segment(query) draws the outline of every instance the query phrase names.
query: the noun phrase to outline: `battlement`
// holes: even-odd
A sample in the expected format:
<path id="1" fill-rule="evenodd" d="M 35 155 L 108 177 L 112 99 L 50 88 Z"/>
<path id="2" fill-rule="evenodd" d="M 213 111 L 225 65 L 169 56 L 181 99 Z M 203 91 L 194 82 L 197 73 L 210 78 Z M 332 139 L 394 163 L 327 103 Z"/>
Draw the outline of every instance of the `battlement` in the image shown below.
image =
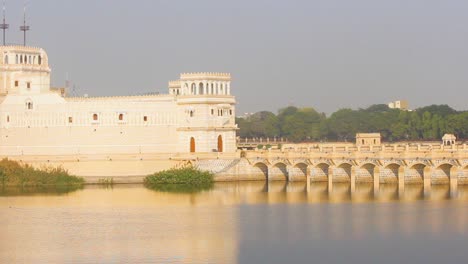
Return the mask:
<path id="1" fill-rule="evenodd" d="M 231 77 L 230 73 L 207 72 L 197 72 L 195 73 L 184 73 L 180 74 L 180 79 L 185 81 L 190 80 L 215 80 L 230 81 Z"/>
<path id="2" fill-rule="evenodd" d="M 0 51 L 6 50 L 19 51 L 32 51 L 30 52 L 44 51 L 42 48 L 38 47 L 31 46 L 13 45 L 4 45 L 6 46 L 0 45 Z"/>
<path id="3" fill-rule="evenodd" d="M 176 81 L 169 81 L 168 85 L 170 89 L 171 88 L 180 88 L 181 86 L 181 84 L 179 80 L 174 80 Z"/>

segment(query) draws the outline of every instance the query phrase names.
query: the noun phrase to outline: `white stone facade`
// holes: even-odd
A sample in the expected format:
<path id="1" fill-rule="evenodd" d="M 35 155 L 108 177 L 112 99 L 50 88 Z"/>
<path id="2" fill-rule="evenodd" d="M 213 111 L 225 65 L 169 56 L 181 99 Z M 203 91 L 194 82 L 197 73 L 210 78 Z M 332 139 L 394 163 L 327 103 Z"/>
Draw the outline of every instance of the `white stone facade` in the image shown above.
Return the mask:
<path id="1" fill-rule="evenodd" d="M 236 152 L 235 98 L 230 93 L 231 75 L 223 73 L 199 73 L 181 74 L 180 80 L 169 82 L 169 93 L 164 95 L 82 98 L 64 97 L 50 89 L 50 71 L 46 52 L 40 48 L 16 46 L 0 46 L 0 155 L 5 156 L 32 155 L 123 154 L 153 153 Z"/>

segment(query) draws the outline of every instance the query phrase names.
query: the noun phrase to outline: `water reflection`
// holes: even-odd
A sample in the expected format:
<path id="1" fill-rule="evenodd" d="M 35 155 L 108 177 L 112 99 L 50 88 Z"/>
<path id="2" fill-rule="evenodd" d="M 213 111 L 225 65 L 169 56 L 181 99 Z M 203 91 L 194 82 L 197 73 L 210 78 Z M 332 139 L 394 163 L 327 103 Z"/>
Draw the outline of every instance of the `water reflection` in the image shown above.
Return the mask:
<path id="1" fill-rule="evenodd" d="M 231 193 L 231 199 L 237 199 L 241 202 L 254 203 L 320 203 L 327 202 L 334 203 L 351 202 L 355 203 L 366 202 L 416 201 L 421 200 L 441 201 L 445 200 L 454 199 L 468 200 L 468 186 L 460 185 L 455 191 L 448 185 L 434 185 L 428 190 L 424 191 L 424 186 L 418 184 L 406 185 L 404 190 L 400 190 L 398 184 L 381 184 L 377 190 L 372 183 L 358 183 L 353 187 L 348 183 L 334 183 L 332 188 L 325 182 L 315 182 L 308 185 L 304 182 L 270 181 L 272 182 L 249 182 L 227 183 L 216 183 L 213 191 Z"/>
<path id="2" fill-rule="evenodd" d="M 455 191 L 448 186 L 435 186 L 425 191 L 423 185 L 407 185 L 403 191 L 395 185 L 382 185 L 376 190 L 372 184 L 358 184 L 352 188 L 349 184 L 334 184 L 332 188 L 326 183 L 284 182 L 241 182 L 237 183 L 216 183 L 212 189 L 194 193 L 173 193 L 149 190 L 140 185 L 114 185 L 112 189 L 104 186 L 87 186 L 82 190 L 62 195 L 6 196 L 0 197 L 0 263 L 61 263 L 65 262 L 88 263 L 309 263 L 312 255 L 315 263 L 340 263 L 345 251 L 351 263 L 442 263 L 442 259 L 449 263 L 457 262 L 454 256 L 463 256 L 465 244 L 459 242 L 468 239 L 468 209 L 464 201 L 468 200 L 468 186 L 459 186 Z M 439 251 L 441 242 L 444 246 L 444 252 Z"/>
<path id="3" fill-rule="evenodd" d="M 145 187 L 152 190 L 160 192 L 177 193 L 196 193 L 204 191 L 208 191 L 212 189 L 215 185 L 212 183 L 208 183 L 206 184 L 193 185 L 187 184 L 163 184 L 145 185 Z"/>
<path id="4" fill-rule="evenodd" d="M 81 185 L 71 185 L 67 186 L 46 186 L 24 187 L 0 186 L 0 196 L 21 196 L 42 195 L 60 195 L 65 194 L 79 190 L 85 188 Z"/>

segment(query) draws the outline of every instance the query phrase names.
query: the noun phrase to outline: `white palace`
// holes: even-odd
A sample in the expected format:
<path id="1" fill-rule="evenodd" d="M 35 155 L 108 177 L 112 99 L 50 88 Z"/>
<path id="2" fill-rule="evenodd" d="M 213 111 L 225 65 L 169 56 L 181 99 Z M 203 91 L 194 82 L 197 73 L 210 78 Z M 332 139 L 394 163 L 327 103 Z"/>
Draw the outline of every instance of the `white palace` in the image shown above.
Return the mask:
<path id="1" fill-rule="evenodd" d="M 202 153 L 225 152 L 232 153 L 236 151 L 235 97 L 231 95 L 230 74 L 222 73 L 193 73 L 181 74 L 179 80 L 169 82 L 169 94 L 113 97 L 67 97 L 50 86 L 50 69 L 46 52 L 41 48 L 22 46 L 0 46 L 0 156 L 15 157 L 24 155 L 31 156 L 90 155 L 160 153 Z"/>

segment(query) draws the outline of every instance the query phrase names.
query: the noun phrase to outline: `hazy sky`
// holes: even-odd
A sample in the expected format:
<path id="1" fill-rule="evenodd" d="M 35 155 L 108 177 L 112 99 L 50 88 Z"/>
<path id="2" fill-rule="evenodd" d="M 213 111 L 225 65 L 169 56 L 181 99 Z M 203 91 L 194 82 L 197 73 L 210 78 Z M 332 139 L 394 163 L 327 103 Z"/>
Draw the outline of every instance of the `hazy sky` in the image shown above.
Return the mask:
<path id="1" fill-rule="evenodd" d="M 313 107 L 320 111 L 329 113 L 344 107 L 358 108 L 399 99 L 408 99 L 412 108 L 432 104 L 448 104 L 457 109 L 467 110 L 468 86 L 468 0 L 306 0 L 302 1 L 242 0 L 229 1 L 217 0 L 127 0 L 29 0 L 28 16 L 30 25 L 29 44 L 47 49 L 53 73 L 52 80 L 56 87 L 64 84 L 66 73 L 77 88 L 76 94 L 103 95 L 139 94 L 152 91 L 167 92 L 167 81 L 177 79 L 179 73 L 205 71 L 229 72 L 233 75 L 232 92 L 238 100 L 237 114 L 262 110 L 274 110 L 289 105 Z M 8 42 L 21 43 L 22 38 L 18 28 L 22 19 L 22 0 L 7 0 L 7 18 L 12 28 L 8 32 Z"/>

